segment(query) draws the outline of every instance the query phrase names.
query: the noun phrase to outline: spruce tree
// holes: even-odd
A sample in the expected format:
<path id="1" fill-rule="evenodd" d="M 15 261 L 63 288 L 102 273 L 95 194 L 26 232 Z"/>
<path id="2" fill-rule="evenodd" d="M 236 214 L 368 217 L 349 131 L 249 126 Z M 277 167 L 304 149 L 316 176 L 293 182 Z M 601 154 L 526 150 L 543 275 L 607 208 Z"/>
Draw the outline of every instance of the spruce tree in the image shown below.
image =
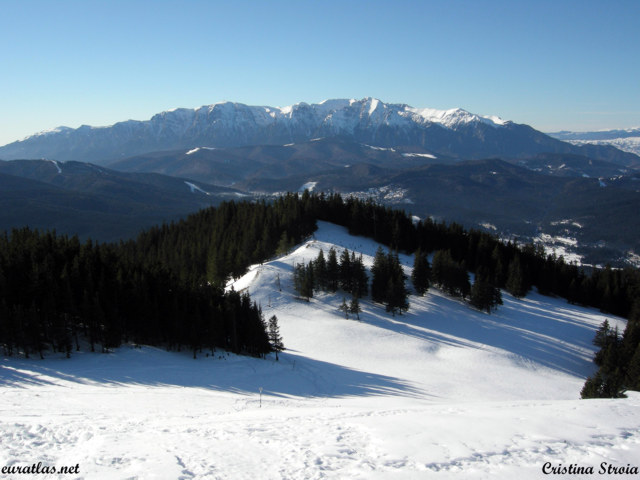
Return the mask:
<path id="1" fill-rule="evenodd" d="M 322 248 L 318 254 L 318 255 L 313 264 L 314 280 L 317 288 L 323 291 L 327 289 L 328 280 L 327 271 L 327 265 Z"/>
<path id="2" fill-rule="evenodd" d="M 346 292 L 351 294 L 352 288 L 352 271 L 351 258 L 348 250 L 344 249 L 340 257 L 340 261 L 339 268 L 340 288 Z"/>
<path id="3" fill-rule="evenodd" d="M 350 310 L 345 298 L 343 296 L 343 300 L 342 303 L 339 308 L 340 312 L 341 311 L 345 314 L 345 318 L 348 319 L 349 310 Z"/>
<path id="4" fill-rule="evenodd" d="M 273 315 L 268 322 L 268 335 L 269 341 L 272 351 L 274 351 L 276 355 L 276 361 L 279 361 L 278 353 L 284 350 L 284 345 L 280 334 L 277 316 Z"/>
<path id="5" fill-rule="evenodd" d="M 390 275 L 387 256 L 385 254 L 381 246 L 376 251 L 372 268 L 371 294 L 373 302 L 384 303 L 386 298 L 386 291 Z"/>
<path id="6" fill-rule="evenodd" d="M 488 313 L 490 313 L 496 309 L 498 305 L 502 305 L 502 299 L 500 290 L 490 283 L 487 279 L 486 274 L 481 273 L 477 273 L 475 281 L 471 288 L 469 302 L 475 307 Z"/>
<path id="7" fill-rule="evenodd" d="M 521 298 L 525 297 L 529 289 L 525 277 L 524 271 L 522 267 L 519 255 L 516 255 L 510 263 L 508 269 L 508 274 L 505 286 L 507 291 L 517 298 Z"/>
<path id="8" fill-rule="evenodd" d="M 387 255 L 387 266 L 389 274 L 385 298 L 385 302 L 386 310 L 391 312 L 395 316 L 396 313 L 402 314 L 402 312 L 407 311 L 409 307 L 408 298 L 408 291 L 405 284 L 406 276 L 405 276 L 397 254 L 392 254 L 390 251 Z"/>
<path id="9" fill-rule="evenodd" d="M 358 296 L 353 295 L 348 311 L 352 314 L 355 314 L 358 320 L 360 320 L 359 313 L 362 312 L 359 301 Z"/>
<path id="10" fill-rule="evenodd" d="M 404 276 L 395 275 L 389 278 L 387 286 L 387 294 L 385 304 L 386 311 L 391 312 L 394 317 L 397 313 L 401 315 L 402 313 L 407 311 L 409 307 L 408 298 L 408 292 L 405 286 Z"/>
<path id="11" fill-rule="evenodd" d="M 430 266 L 426 255 L 419 248 L 415 253 L 412 273 L 411 278 L 415 290 L 418 295 L 424 295 L 429 288 Z"/>
<path id="12" fill-rule="evenodd" d="M 334 292 L 337 291 L 339 283 L 340 268 L 338 263 L 337 256 L 336 252 L 334 247 L 331 247 L 328 255 L 326 272 L 327 276 L 327 287 L 330 292 Z"/>
<path id="13" fill-rule="evenodd" d="M 352 251 L 351 263 L 352 277 L 352 295 L 361 298 L 365 297 L 368 293 L 368 278 L 361 254 L 358 258 Z"/>

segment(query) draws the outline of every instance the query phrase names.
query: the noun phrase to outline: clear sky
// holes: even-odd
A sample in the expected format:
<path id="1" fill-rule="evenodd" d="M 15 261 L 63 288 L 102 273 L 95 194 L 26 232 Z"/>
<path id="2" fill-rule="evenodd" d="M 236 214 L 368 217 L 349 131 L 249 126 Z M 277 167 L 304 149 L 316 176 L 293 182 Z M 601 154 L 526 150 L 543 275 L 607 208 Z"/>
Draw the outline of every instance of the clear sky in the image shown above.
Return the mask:
<path id="1" fill-rule="evenodd" d="M 177 107 L 192 108 L 227 100 L 254 105 L 284 106 L 299 102 L 316 103 L 328 98 L 361 98 L 371 96 L 385 101 L 441 109 L 460 107 L 477 114 L 495 115 L 545 131 L 640 127 L 640 0 L 294 0 L 156 1 L 130 0 L 0 0 L 0 145 L 55 126 L 108 125 L 127 119 L 145 120 L 161 111 Z"/>

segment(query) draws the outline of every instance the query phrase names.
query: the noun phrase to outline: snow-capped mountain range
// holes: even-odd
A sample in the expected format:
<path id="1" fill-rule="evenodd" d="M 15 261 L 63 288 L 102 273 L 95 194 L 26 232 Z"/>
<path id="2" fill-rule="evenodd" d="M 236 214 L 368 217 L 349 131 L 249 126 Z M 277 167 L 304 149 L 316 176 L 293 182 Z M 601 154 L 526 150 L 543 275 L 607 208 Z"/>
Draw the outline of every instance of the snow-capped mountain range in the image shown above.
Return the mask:
<path id="1" fill-rule="evenodd" d="M 23 158 L 46 158 L 65 161 L 78 160 L 106 165 L 123 158 L 148 152 L 187 149 L 199 147 L 231 147 L 251 145 L 282 145 L 320 138 L 341 136 L 365 144 L 382 147 L 414 146 L 436 154 L 462 159 L 476 159 L 489 157 L 520 158 L 545 152 L 578 154 L 626 165 L 640 163 L 639 158 L 609 146 L 574 146 L 550 137 L 528 126 L 506 121 L 498 117 L 473 114 L 462 109 L 439 110 L 427 108 L 415 108 L 405 104 L 389 104 L 374 98 L 365 98 L 360 100 L 348 99 L 327 100 L 317 104 L 298 103 L 287 107 L 252 106 L 230 102 L 218 103 L 194 109 L 180 108 L 162 112 L 145 121 L 129 120 L 106 127 L 82 126 L 76 129 L 62 127 L 39 133 L 0 148 L 0 158 L 5 160 Z"/>

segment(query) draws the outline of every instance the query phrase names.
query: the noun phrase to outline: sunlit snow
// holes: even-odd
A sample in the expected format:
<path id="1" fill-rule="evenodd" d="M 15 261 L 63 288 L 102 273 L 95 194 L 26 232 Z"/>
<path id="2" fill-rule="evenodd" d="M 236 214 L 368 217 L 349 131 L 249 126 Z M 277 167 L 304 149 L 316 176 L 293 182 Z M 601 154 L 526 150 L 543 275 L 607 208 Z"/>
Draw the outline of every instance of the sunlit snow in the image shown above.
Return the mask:
<path id="1" fill-rule="evenodd" d="M 593 466 L 597 471 L 601 461 L 620 466 L 637 465 L 640 454 L 640 396 L 634 392 L 622 400 L 578 400 L 586 376 L 594 373 L 592 337 L 604 319 L 623 330 L 625 321 L 533 292 L 520 301 L 503 292 L 504 305 L 493 315 L 484 314 L 431 288 L 425 297 L 410 296 L 410 312 L 394 318 L 381 307 L 363 298 L 361 319 L 345 318 L 338 308 L 345 294 L 318 294 L 308 302 L 297 297 L 292 287 L 293 264 L 309 261 L 332 247 L 358 252 L 369 269 L 378 245 L 367 238 L 348 236 L 345 229 L 321 222 L 315 235 L 283 257 L 255 266 L 233 285 L 236 290 L 248 291 L 261 306 L 266 318 L 277 314 L 286 348 L 277 363 L 272 355 L 263 360 L 203 350 L 194 361 L 190 352 L 166 352 L 160 348 L 124 346 L 111 354 L 74 353 L 70 360 L 51 355 L 45 360 L 4 358 L 0 367 L 0 464 L 79 465 L 79 478 L 242 479 L 386 479 L 391 478 L 540 479 L 544 463 Z M 413 258 L 399 255 L 408 275 Z"/>
<path id="2" fill-rule="evenodd" d="M 187 181 L 183 182 L 189 187 L 192 193 L 199 192 L 203 193 L 207 195 L 210 195 L 210 193 L 204 190 L 193 183 Z"/>

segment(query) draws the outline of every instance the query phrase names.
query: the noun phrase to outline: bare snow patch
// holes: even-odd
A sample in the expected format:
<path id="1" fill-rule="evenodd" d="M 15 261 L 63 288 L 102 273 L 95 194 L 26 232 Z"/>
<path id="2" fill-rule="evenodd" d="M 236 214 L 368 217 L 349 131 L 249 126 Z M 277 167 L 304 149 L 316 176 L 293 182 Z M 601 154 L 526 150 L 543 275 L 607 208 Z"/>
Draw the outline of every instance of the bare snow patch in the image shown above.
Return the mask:
<path id="1" fill-rule="evenodd" d="M 363 200 L 372 199 L 382 202 L 386 202 L 394 204 L 414 204 L 413 200 L 408 195 L 409 189 L 403 188 L 393 185 L 388 185 L 386 186 L 369 188 L 368 190 L 364 191 L 351 192 L 346 195 Z"/>
<path id="2" fill-rule="evenodd" d="M 191 155 L 201 150 L 216 150 L 216 148 L 214 147 L 197 147 L 195 148 L 190 150 L 186 152 L 186 155 Z"/>
<path id="3" fill-rule="evenodd" d="M 306 190 L 308 190 L 310 192 L 312 192 L 315 188 L 318 182 L 311 181 L 304 184 L 300 187 L 299 192 L 303 192 Z"/>
<path id="4" fill-rule="evenodd" d="M 538 243 L 543 246 L 547 255 L 554 255 L 558 257 L 562 256 L 567 263 L 574 263 L 578 265 L 582 264 L 583 256 L 574 252 L 573 249 L 577 247 L 578 243 L 577 239 L 569 237 L 553 236 L 543 233 L 534 238 L 534 243 Z"/>
<path id="5" fill-rule="evenodd" d="M 187 181 L 183 182 L 189 187 L 192 193 L 194 193 L 197 191 L 205 194 L 206 195 L 210 195 L 210 193 L 204 190 L 193 183 Z"/>
<path id="6" fill-rule="evenodd" d="M 402 156 L 407 157 L 419 157 L 433 159 L 438 159 L 435 155 L 427 153 L 402 153 Z"/>
<path id="7" fill-rule="evenodd" d="M 397 151 L 393 148 L 389 147 L 384 147 L 374 146 L 366 144 L 361 144 L 364 146 L 371 149 L 381 151 L 389 151 L 393 152 Z"/>
<path id="8" fill-rule="evenodd" d="M 58 162 L 54 160 L 49 160 L 56 168 L 59 174 L 63 173 L 62 172 L 62 170 Z"/>
<path id="9" fill-rule="evenodd" d="M 573 220 L 569 219 L 563 219 L 563 220 L 551 222 L 550 224 L 554 226 L 559 225 L 570 225 L 581 229 L 584 226 L 579 223 Z"/>

